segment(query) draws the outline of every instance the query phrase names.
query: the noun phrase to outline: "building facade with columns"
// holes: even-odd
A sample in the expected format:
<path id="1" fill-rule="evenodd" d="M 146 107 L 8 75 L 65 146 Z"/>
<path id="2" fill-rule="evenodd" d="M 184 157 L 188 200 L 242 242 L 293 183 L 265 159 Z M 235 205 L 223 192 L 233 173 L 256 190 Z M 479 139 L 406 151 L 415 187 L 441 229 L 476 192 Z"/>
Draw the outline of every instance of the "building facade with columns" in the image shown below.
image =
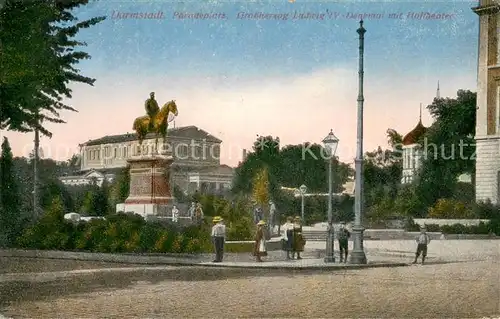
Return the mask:
<path id="1" fill-rule="evenodd" d="M 476 168 L 475 181 L 476 201 L 483 201 L 490 200 L 494 203 L 499 203 L 500 179 L 500 90 L 500 66 L 499 55 L 500 49 L 498 41 L 500 25 L 500 5 L 498 1 L 488 0 L 481 0 L 473 10 L 479 17 L 478 61 L 476 127 L 475 137 L 476 141 Z"/>
<path id="2" fill-rule="evenodd" d="M 199 191 L 215 193 L 225 191 L 231 187 L 234 169 L 226 165 L 220 165 L 220 148 L 222 141 L 209 133 L 195 126 L 187 126 L 169 129 L 165 141 L 160 137 L 157 143 L 154 135 L 148 135 L 140 147 L 136 133 L 106 136 L 88 141 L 79 145 L 81 166 L 79 175 L 61 177 L 61 181 L 68 185 L 76 185 L 89 184 L 92 180 L 100 182 L 105 179 L 111 182 L 117 172 L 128 166 L 127 160 L 142 155 L 152 154 L 156 150 L 161 154 L 172 156 L 174 160 L 171 169 L 171 184 L 175 187 L 180 187 L 184 193 Z"/>

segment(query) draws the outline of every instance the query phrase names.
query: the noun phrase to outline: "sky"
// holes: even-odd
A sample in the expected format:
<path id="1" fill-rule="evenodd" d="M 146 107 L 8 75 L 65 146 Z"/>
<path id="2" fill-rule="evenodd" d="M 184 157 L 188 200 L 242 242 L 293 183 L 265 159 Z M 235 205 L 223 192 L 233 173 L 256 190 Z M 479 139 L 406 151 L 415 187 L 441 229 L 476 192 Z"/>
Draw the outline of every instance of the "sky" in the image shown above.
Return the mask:
<path id="1" fill-rule="evenodd" d="M 77 38 L 89 44 L 83 49 L 93 57 L 79 64 L 82 74 L 96 79 L 94 86 L 72 84 L 73 98 L 68 101 L 79 113 L 64 112 L 60 115 L 68 123 L 48 125 L 54 137 L 40 140 L 44 156 L 63 160 L 78 152 L 78 144 L 102 136 L 132 132 L 133 119 L 145 113 L 144 102 L 153 90 L 160 105 L 175 98 L 179 111 L 175 126 L 195 125 L 222 140 L 221 162 L 234 166 L 240 161 L 243 149 L 250 149 L 257 135 L 279 136 L 283 145 L 310 142 L 320 143 L 331 129 L 340 140 L 337 155 L 343 161 L 352 163 L 356 150 L 356 121 L 358 86 L 358 40 L 359 15 L 364 15 L 365 39 L 364 62 L 364 151 L 387 146 L 386 130 L 390 127 L 405 135 L 418 123 L 420 102 L 425 106 L 433 102 L 439 80 L 441 97 L 455 97 L 458 89 L 476 90 L 478 27 L 478 17 L 470 10 L 478 3 L 470 1 L 396 1 L 392 2 L 354 1 L 306 1 L 302 0 L 244 1 L 109 1 L 94 1 L 74 12 L 79 19 L 107 16 L 105 21 L 80 33 Z M 15 156 L 27 156 L 33 148 L 34 133 L 23 134 L 1 131 L 9 138 Z M 124 18 L 126 13 L 154 14 L 156 19 Z M 423 122 L 427 127 L 433 121 L 424 109 Z M 441 15 L 419 20 L 421 12 Z M 306 14 L 324 14 L 323 18 L 306 18 Z M 201 19 L 194 14 L 210 14 L 211 18 Z"/>

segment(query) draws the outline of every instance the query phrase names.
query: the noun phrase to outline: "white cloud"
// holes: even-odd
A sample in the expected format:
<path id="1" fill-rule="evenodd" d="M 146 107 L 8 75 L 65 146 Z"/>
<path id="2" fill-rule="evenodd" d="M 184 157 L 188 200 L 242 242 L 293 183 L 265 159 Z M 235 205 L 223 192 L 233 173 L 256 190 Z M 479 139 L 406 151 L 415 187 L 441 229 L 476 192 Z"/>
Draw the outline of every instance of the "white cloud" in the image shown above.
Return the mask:
<path id="1" fill-rule="evenodd" d="M 221 76 L 206 78 L 187 77 L 181 78 L 167 75 L 163 77 L 143 78 L 112 74 L 97 79 L 95 87 L 75 86 L 73 99 L 70 103 L 80 112 L 62 114 L 68 124 L 50 126 L 54 136 L 51 140 L 43 138 L 42 143 L 45 155 L 65 159 L 77 150 L 78 143 L 105 135 L 131 132 L 133 119 L 144 114 L 144 102 L 150 91 L 155 91 L 158 101 L 163 104 L 168 100 L 175 99 L 179 107 L 179 115 L 176 126 L 195 125 L 223 139 L 222 162 L 235 165 L 241 157 L 241 148 L 250 148 L 257 134 L 279 136 L 284 144 L 297 144 L 305 141 L 320 142 L 332 128 L 341 141 L 337 153 L 342 160 L 351 161 L 355 155 L 356 139 L 356 112 L 358 88 L 357 68 L 349 69 L 344 68 L 319 70 L 313 73 L 294 76 L 231 79 Z M 475 75 L 471 74 L 460 77 L 452 77 L 441 74 L 421 76 L 408 74 L 388 74 L 377 76 L 367 71 L 365 77 L 365 151 L 386 145 L 385 130 L 390 127 L 404 134 L 418 122 L 419 103 L 430 104 L 435 95 L 437 78 L 441 75 L 441 95 L 454 97 L 459 88 L 475 89 Z M 27 155 L 32 148 L 33 134 L 3 133 L 10 138 L 15 155 Z M 430 117 L 424 112 L 424 124 L 430 124 Z"/>

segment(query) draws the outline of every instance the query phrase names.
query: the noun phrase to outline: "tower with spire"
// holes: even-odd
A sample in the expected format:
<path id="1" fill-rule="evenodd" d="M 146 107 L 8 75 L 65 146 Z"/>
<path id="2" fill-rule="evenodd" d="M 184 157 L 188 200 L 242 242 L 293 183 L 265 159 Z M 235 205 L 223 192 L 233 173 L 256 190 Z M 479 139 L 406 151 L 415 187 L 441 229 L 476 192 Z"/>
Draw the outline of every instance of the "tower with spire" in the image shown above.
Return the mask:
<path id="1" fill-rule="evenodd" d="M 419 109 L 419 119 L 417 125 L 408 133 L 403 137 L 402 143 L 403 159 L 403 165 L 402 178 L 401 183 L 404 184 L 411 183 L 414 179 L 421 165 L 421 163 L 423 152 L 420 142 L 422 137 L 424 136 L 428 128 L 423 125 L 422 120 L 422 112 L 423 106 L 420 102 Z M 436 94 L 436 98 L 440 98 L 440 86 L 438 80 Z"/>
<path id="2" fill-rule="evenodd" d="M 425 135 L 427 129 L 422 123 L 422 103 L 420 103 L 419 114 L 419 120 L 416 126 L 408 133 L 404 136 L 402 141 L 403 161 L 403 165 L 402 178 L 401 183 L 404 184 L 410 183 L 414 180 L 415 176 L 419 169 L 421 163 L 422 151 L 420 143 L 421 138 Z"/>

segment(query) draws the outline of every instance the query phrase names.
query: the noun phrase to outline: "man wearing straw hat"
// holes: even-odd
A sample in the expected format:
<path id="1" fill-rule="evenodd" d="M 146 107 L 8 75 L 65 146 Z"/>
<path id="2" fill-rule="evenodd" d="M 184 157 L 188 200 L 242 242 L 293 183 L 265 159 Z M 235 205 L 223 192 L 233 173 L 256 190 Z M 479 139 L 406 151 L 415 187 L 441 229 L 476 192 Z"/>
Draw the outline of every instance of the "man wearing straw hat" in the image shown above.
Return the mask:
<path id="1" fill-rule="evenodd" d="M 222 262 L 225 238 L 225 231 L 226 233 L 225 225 L 221 222 L 223 222 L 223 219 L 219 216 L 217 216 L 213 218 L 213 223 L 212 232 L 211 234 L 214 245 L 215 251 L 215 260 L 212 262 Z"/>

